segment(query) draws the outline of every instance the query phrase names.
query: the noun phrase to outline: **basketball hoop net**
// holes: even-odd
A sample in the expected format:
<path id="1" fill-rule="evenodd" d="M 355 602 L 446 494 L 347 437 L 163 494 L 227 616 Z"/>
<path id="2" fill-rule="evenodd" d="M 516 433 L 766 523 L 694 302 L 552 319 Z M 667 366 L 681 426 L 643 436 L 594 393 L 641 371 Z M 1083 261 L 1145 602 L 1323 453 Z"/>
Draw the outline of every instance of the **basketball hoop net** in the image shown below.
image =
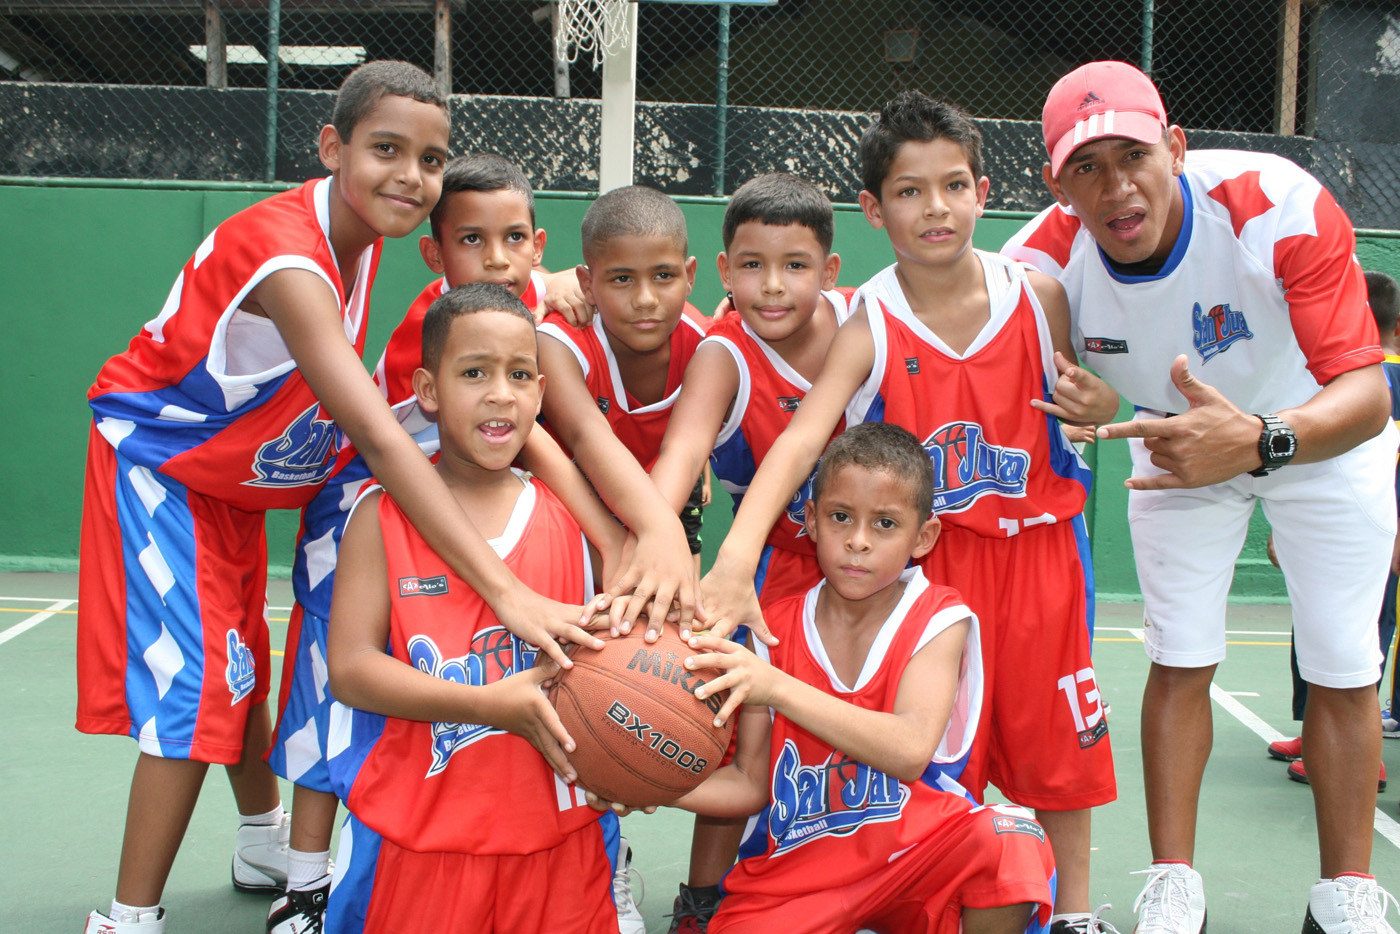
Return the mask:
<path id="1" fill-rule="evenodd" d="M 607 55 L 617 53 L 626 43 L 626 5 L 629 0 L 556 0 L 556 24 L 554 35 L 556 57 L 574 63 L 582 53 L 591 53 L 593 68 L 597 69 Z"/>

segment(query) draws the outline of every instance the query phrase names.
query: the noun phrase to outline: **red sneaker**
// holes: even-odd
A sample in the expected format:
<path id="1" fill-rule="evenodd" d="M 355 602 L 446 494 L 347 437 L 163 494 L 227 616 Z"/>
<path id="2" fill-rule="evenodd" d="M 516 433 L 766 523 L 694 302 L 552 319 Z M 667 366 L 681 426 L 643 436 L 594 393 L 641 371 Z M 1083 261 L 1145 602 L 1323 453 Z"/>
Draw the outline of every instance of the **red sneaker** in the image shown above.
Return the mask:
<path id="1" fill-rule="evenodd" d="M 1267 749 L 1267 754 L 1274 759 L 1287 762 L 1293 762 L 1302 758 L 1302 745 L 1301 736 L 1290 739 L 1280 740 L 1269 743 Z"/>
<path id="2" fill-rule="evenodd" d="M 1305 784 L 1309 783 L 1303 761 L 1299 759 L 1289 764 L 1287 771 L 1287 777 L 1291 780 Z M 1387 784 L 1385 765 L 1382 761 L 1378 783 L 1378 793 L 1385 791 Z"/>

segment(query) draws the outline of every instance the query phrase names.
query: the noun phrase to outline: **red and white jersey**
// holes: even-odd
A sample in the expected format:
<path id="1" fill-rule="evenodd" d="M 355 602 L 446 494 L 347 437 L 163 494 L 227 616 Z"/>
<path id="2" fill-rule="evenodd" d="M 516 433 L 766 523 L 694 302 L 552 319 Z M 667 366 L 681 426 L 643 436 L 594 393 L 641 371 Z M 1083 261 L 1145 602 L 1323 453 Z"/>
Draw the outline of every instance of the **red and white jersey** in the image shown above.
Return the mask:
<path id="1" fill-rule="evenodd" d="M 956 780 L 971 745 L 982 704 L 981 656 L 976 619 L 955 589 L 929 584 L 918 568 L 905 571 L 906 590 L 877 635 L 855 684 L 847 684 L 835 673 L 816 626 L 815 612 L 822 583 L 803 594 L 777 602 L 764 615 L 780 644 L 772 648 L 757 643 L 756 650 L 780 670 L 846 702 L 868 710 L 893 712 L 905 667 L 916 652 L 953 623 L 972 617 L 957 692 L 949 722 L 928 768 L 919 780 L 908 784 L 852 758 L 780 714 L 774 714 L 770 747 L 770 804 L 754 820 L 740 852 L 740 861 L 724 880 L 725 892 L 758 892 L 779 896 L 834 888 L 865 878 L 929 836 L 950 814 L 964 812 L 970 799 Z"/>
<path id="2" fill-rule="evenodd" d="M 1091 235 L 1070 210 L 1054 204 L 1021 229 L 1002 250 L 1006 255 L 1033 265 L 1061 282 L 1069 296 L 1075 344 L 1084 361 L 1136 406 L 1158 412 L 1183 413 L 1189 406 L 1168 375 L 1175 356 L 1186 353 L 1194 376 L 1215 387 L 1245 412 L 1270 412 L 1302 404 L 1338 374 L 1383 360 L 1361 269 L 1354 256 L 1355 238 L 1350 220 L 1316 179 L 1288 160 L 1273 155 L 1225 150 L 1188 152 L 1180 186 L 1185 212 L 1177 244 L 1159 272 L 1145 276 L 1126 275 L 1110 266 Z"/>
<path id="3" fill-rule="evenodd" d="M 532 853 L 558 845 L 565 835 L 598 820 L 598 813 L 587 805 L 582 791 L 561 782 L 538 751 L 522 737 L 482 724 L 411 721 L 356 712 L 348 739 L 332 737 L 332 768 L 353 776 L 346 799 L 348 808 L 370 828 L 402 847 L 421 852 L 456 852 L 483 855 Z M 458 577 L 422 538 L 388 494 L 379 499 L 379 520 L 386 552 L 391 603 L 390 655 L 422 672 L 460 684 L 485 685 L 533 667 L 537 648 L 519 640 L 503 627 L 486 603 Z M 557 498 L 537 480 L 526 481 L 503 534 L 490 542 L 514 575 L 535 592 L 565 603 L 582 603 L 591 588 L 587 551 L 580 528 Z"/>
<path id="4" fill-rule="evenodd" d="M 444 276 L 428 284 L 410 306 L 404 318 L 392 333 L 374 371 L 374 378 L 391 407 L 398 413 L 403 405 L 415 399 L 412 383 L 413 372 L 421 365 L 422 347 L 422 326 L 428 307 L 449 289 Z M 542 273 L 532 269 L 527 287 L 520 299 L 532 312 L 544 297 L 546 288 Z"/>
<path id="5" fill-rule="evenodd" d="M 336 446 L 336 428 L 304 381 L 274 322 L 239 308 L 251 290 L 271 274 L 286 269 L 303 269 L 323 279 L 341 306 L 345 337 L 362 354 L 371 288 L 383 241 L 368 246 L 358 262 L 358 276 L 347 293 L 329 239 L 329 179 L 320 179 L 267 199 L 227 219 L 206 237 L 177 278 L 160 313 L 145 325 L 126 350 L 106 361 L 88 395 L 100 434 L 131 461 L 170 476 L 191 489 L 247 511 L 300 507 L 310 500 L 327 478 Z"/>
<path id="6" fill-rule="evenodd" d="M 961 527 L 987 538 L 1006 538 L 1032 526 L 1070 520 L 1082 512 L 1091 480 L 1088 469 L 1053 417 L 1040 413 L 1027 403 L 1031 398 L 1050 399 L 1057 372 L 1053 362 L 1053 348 L 1044 315 L 1020 265 L 978 250 L 990 301 L 990 320 L 963 354 L 956 353 L 913 314 L 891 265 L 862 286 L 852 305 L 864 301 L 874 346 L 872 372 L 854 395 L 846 410 L 847 426 L 875 420 L 900 425 L 915 435 L 929 453 L 934 469 L 934 509 L 943 523 Z"/>
<path id="7" fill-rule="evenodd" d="M 732 312 L 711 325 L 702 344 L 712 343 L 725 349 L 732 358 L 740 378 L 733 403 L 715 441 L 710 461 L 716 476 L 731 496 L 736 514 L 759 465 L 782 431 L 786 428 L 812 385 L 746 324 L 741 315 Z M 812 479 L 810 475 L 771 530 L 766 543 L 781 549 L 806 554 L 816 554 L 804 526 L 805 503 L 811 497 Z M 833 305 L 838 325 L 850 316 L 850 299 L 856 290 L 846 288 L 823 291 L 822 296 Z M 838 425 L 832 437 L 844 430 L 844 423 Z"/>
<path id="8" fill-rule="evenodd" d="M 683 373 L 705 335 L 705 320 L 689 302 L 670 338 L 670 357 L 663 399 L 646 405 L 637 401 L 626 389 L 600 315 L 595 315 L 588 327 L 574 328 L 559 313 L 550 312 L 538 330 L 561 341 L 573 354 L 582 369 L 586 386 L 618 438 L 648 472 L 657 458 L 672 408 L 679 395 Z"/>

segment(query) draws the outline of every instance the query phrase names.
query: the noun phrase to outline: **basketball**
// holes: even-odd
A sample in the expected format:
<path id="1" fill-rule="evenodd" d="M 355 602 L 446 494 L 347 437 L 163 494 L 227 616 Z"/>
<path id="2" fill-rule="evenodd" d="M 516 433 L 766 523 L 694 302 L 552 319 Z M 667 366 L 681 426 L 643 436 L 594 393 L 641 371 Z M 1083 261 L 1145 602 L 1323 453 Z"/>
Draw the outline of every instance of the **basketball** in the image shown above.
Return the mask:
<path id="1" fill-rule="evenodd" d="M 572 653 L 573 667 L 557 675 L 548 695 L 577 748 L 568 756 L 578 773 L 578 784 L 602 798 L 637 808 L 665 804 L 689 792 L 716 769 L 729 744 L 733 721 L 718 729 L 712 722 L 727 697 L 727 691 L 697 699 L 692 692 L 721 673 L 718 669 L 686 670 L 683 659 L 697 653 L 680 639 L 678 628 L 668 621 L 658 642 L 646 643 L 640 626 L 627 636 L 608 640 L 600 651 L 580 649 Z"/>

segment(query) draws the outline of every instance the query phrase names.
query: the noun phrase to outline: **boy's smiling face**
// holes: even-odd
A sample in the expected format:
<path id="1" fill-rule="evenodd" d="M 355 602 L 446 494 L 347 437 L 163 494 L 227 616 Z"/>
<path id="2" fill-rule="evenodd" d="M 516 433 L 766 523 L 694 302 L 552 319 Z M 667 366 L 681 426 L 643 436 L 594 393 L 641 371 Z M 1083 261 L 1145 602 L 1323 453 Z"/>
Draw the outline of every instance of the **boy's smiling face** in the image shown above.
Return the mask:
<path id="1" fill-rule="evenodd" d="M 542 260 L 546 232 L 533 229 L 529 204 L 524 193 L 511 189 L 488 191 L 458 191 L 445 195 L 440 215 L 439 240 L 426 235 L 420 239 L 420 249 L 427 266 L 445 276 L 449 288 L 475 282 L 488 282 L 503 285 L 519 298 L 529 286 L 531 270 Z"/>
<path id="2" fill-rule="evenodd" d="M 989 182 L 986 177 L 974 178 L 968 158 L 959 144 L 943 137 L 929 141 L 911 141 L 901 144 L 878 194 L 862 190 L 859 201 L 868 221 L 878 229 L 885 230 L 900 261 L 924 265 L 942 265 L 961 257 L 971 242 L 976 220 L 984 211 Z"/>
<path id="3" fill-rule="evenodd" d="M 873 470 L 847 463 L 826 479 L 819 498 L 806 504 L 806 529 L 816 547 L 816 558 L 829 587 L 848 603 L 868 599 L 896 583 L 911 559 L 921 558 L 932 548 L 940 528 L 936 516 L 920 517 L 916 513 L 908 480 L 886 470 Z"/>
<path id="4" fill-rule="evenodd" d="M 578 276 L 585 300 L 596 307 L 605 329 L 613 340 L 636 354 L 650 353 L 665 345 L 678 324 L 695 279 L 696 259 L 686 255 L 684 246 L 673 237 L 662 235 L 619 235 L 592 246 L 587 252 L 587 265 L 578 267 Z"/>
<path id="5" fill-rule="evenodd" d="M 545 378 L 539 373 L 536 337 L 533 325 L 518 315 L 501 311 L 483 311 L 459 315 L 453 320 L 435 374 L 421 368 L 414 373 L 414 386 L 424 410 L 437 418 L 444 456 L 493 472 L 510 467 L 522 448 L 540 410 Z"/>
<path id="6" fill-rule="evenodd" d="M 348 220 L 362 224 L 373 239 L 401 237 L 412 233 L 426 218 L 438 199 L 448 148 L 448 117 L 439 106 L 396 95 L 384 95 L 353 128 L 349 139 L 341 139 L 331 125 L 322 129 L 319 152 L 323 163 L 335 174 L 338 194 L 354 216 Z M 333 212 L 332 225 L 338 220 Z"/>
<path id="7" fill-rule="evenodd" d="M 827 253 L 811 229 L 799 223 L 778 226 L 747 220 L 737 226 L 728 248 L 718 256 L 719 273 L 726 290 L 732 293 L 732 303 L 745 322 L 761 338 L 770 343 L 782 341 L 802 328 L 810 319 L 818 306 L 821 290 L 834 287 L 839 266 L 839 257 Z"/>

